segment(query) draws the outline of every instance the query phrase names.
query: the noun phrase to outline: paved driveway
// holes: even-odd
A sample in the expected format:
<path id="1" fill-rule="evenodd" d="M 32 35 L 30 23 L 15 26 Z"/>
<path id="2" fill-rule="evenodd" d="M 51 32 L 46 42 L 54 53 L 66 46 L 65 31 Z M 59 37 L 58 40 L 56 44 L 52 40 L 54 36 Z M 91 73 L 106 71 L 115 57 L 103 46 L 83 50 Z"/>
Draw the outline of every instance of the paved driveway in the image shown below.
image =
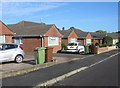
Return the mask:
<path id="1" fill-rule="evenodd" d="M 1 64 L 0 65 L 0 72 L 4 73 L 8 73 L 8 72 L 20 70 L 30 68 L 36 66 L 34 56 L 33 54 L 29 53 L 30 54 L 26 54 L 25 57 L 24 61 L 23 62 L 18 64 L 18 63 L 13 62 L 9 62 Z M 72 54 L 72 53 L 67 54 L 69 53 L 56 53 L 54 54 L 53 55 L 53 59 L 56 59 L 58 63 L 59 62 L 62 62 L 60 63 L 64 62 L 69 61 L 73 59 L 78 59 L 79 57 L 79 59 L 84 57 L 89 55 Z"/>

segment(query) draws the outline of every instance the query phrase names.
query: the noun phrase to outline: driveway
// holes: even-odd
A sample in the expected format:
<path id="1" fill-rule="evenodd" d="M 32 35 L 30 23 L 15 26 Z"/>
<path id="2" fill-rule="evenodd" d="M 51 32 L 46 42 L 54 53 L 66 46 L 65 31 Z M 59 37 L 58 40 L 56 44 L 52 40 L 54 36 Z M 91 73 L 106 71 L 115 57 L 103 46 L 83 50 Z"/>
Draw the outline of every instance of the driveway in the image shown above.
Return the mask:
<path id="1" fill-rule="evenodd" d="M 26 69 L 31 68 L 35 66 L 36 66 L 35 61 L 34 55 L 31 53 L 27 53 L 25 56 L 25 58 L 23 62 L 22 63 L 8 62 L 1 64 L 0 65 L 1 69 L 0 67 L 0 72 L 2 72 L 2 74 L 16 71 Z M 78 59 L 88 56 L 88 55 L 73 54 L 71 53 L 56 53 L 54 54 L 53 55 L 53 59 L 56 59 L 57 62 L 61 63 L 69 61 L 73 59 Z"/>

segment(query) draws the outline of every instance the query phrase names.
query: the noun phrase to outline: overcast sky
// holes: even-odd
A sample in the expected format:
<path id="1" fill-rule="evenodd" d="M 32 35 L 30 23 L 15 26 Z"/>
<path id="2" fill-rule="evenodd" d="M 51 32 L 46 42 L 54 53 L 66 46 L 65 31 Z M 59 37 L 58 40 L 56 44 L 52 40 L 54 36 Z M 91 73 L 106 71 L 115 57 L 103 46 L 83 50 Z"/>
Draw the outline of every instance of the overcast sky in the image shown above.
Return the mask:
<path id="1" fill-rule="evenodd" d="M 36 22 L 43 22 L 47 24 L 56 24 L 57 27 L 61 29 L 63 27 L 65 27 L 65 29 L 69 29 L 67 28 L 72 27 L 78 28 L 84 31 L 92 31 L 101 30 L 105 30 L 108 32 L 114 32 L 118 30 L 118 2 L 28 2 L 2 2 L 1 6 L 2 20 L 5 24 L 13 24 L 23 20 L 31 21 Z"/>

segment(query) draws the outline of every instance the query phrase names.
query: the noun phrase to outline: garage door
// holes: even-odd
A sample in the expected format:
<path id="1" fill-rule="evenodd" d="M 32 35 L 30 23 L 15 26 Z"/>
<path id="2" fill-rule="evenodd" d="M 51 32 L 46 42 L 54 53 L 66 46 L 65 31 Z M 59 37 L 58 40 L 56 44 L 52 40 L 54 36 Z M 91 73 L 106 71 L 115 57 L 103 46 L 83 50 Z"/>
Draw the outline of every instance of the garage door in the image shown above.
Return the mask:
<path id="1" fill-rule="evenodd" d="M 5 43 L 5 36 L 4 35 L 0 35 L 0 43 Z"/>

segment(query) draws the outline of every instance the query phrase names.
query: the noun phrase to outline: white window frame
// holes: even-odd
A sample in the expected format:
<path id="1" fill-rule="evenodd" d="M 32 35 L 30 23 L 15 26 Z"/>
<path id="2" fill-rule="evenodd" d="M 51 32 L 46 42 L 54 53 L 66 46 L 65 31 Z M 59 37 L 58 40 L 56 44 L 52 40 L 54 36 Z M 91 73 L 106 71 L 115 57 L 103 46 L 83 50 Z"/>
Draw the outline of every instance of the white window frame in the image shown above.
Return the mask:
<path id="1" fill-rule="evenodd" d="M 91 39 L 86 39 L 86 43 L 89 44 L 91 44 Z"/>
<path id="2" fill-rule="evenodd" d="M 0 40 L 0 43 L 5 43 L 5 35 L 0 35 L 0 36 L 2 40 L 1 42 Z"/>
<path id="3" fill-rule="evenodd" d="M 75 38 L 70 38 L 70 42 L 76 42 L 78 40 Z"/>
<path id="4" fill-rule="evenodd" d="M 55 46 L 59 45 L 59 37 L 48 37 L 48 46 Z"/>
<path id="5" fill-rule="evenodd" d="M 22 38 L 19 37 L 14 39 L 14 43 L 19 44 L 23 44 Z"/>

